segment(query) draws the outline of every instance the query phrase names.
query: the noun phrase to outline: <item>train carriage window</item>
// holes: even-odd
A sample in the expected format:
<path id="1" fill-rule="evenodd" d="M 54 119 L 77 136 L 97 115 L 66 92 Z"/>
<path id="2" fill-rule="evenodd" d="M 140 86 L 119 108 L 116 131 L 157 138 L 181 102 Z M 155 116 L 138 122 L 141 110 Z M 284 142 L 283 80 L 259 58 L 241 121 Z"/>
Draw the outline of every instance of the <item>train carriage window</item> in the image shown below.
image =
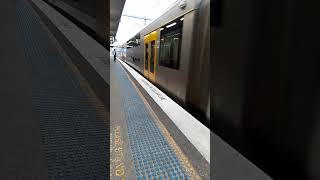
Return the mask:
<path id="1" fill-rule="evenodd" d="M 159 65 L 171 68 L 178 70 L 179 68 L 180 60 L 180 49 L 181 45 L 182 29 L 182 22 L 179 17 L 177 20 L 170 23 L 166 25 L 161 28 L 160 43 L 160 52 Z"/>
<path id="2" fill-rule="evenodd" d="M 140 33 L 136 34 L 138 35 L 134 35 L 136 36 L 127 41 L 127 44 L 128 48 L 139 46 L 140 46 Z"/>

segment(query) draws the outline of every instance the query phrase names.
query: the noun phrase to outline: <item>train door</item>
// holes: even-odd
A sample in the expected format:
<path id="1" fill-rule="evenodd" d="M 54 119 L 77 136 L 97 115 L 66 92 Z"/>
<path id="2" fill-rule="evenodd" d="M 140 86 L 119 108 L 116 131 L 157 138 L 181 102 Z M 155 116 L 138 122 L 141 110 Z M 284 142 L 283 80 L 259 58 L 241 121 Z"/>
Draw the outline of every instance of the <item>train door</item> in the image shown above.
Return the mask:
<path id="1" fill-rule="evenodd" d="M 156 31 L 153 32 L 149 34 L 144 37 L 144 76 L 146 77 L 153 82 L 155 82 L 156 68 L 156 40 L 157 36 L 156 35 Z"/>

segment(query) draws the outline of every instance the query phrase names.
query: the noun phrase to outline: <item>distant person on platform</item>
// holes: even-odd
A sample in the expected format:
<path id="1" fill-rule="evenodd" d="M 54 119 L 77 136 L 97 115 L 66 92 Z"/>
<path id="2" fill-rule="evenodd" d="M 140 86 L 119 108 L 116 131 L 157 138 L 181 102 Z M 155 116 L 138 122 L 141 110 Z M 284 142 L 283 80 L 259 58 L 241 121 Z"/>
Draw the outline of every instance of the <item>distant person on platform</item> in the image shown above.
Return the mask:
<path id="1" fill-rule="evenodd" d="M 114 57 L 114 61 L 116 61 L 116 52 L 114 48 L 113 53 Z"/>

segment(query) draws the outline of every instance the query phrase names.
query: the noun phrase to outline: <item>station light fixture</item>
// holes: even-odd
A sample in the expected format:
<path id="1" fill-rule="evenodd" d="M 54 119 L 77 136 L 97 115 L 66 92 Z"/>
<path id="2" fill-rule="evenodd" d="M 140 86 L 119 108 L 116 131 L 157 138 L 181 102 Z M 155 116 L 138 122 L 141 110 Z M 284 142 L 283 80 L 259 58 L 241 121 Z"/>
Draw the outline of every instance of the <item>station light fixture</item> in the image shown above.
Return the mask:
<path id="1" fill-rule="evenodd" d="M 169 28 L 177 24 L 175 21 L 174 23 L 167 25 L 166 28 Z"/>
<path id="2" fill-rule="evenodd" d="M 184 19 L 184 17 L 180 18 L 180 21 L 183 21 Z"/>

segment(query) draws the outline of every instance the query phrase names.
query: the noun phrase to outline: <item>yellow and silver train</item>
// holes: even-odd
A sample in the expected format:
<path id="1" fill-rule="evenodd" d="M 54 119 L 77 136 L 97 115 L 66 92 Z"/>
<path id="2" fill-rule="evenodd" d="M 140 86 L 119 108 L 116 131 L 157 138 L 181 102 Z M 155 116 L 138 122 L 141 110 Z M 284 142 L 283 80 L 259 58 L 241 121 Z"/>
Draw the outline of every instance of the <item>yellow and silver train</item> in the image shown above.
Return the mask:
<path id="1" fill-rule="evenodd" d="M 183 0 L 177 2 L 162 15 L 151 23 L 130 39 L 123 45 L 124 48 L 117 48 L 118 53 L 124 61 L 143 75 L 158 87 L 187 109 L 192 114 L 209 127 L 210 119 L 210 96 L 209 75 L 210 69 L 209 65 L 210 43 L 210 0 Z"/>

